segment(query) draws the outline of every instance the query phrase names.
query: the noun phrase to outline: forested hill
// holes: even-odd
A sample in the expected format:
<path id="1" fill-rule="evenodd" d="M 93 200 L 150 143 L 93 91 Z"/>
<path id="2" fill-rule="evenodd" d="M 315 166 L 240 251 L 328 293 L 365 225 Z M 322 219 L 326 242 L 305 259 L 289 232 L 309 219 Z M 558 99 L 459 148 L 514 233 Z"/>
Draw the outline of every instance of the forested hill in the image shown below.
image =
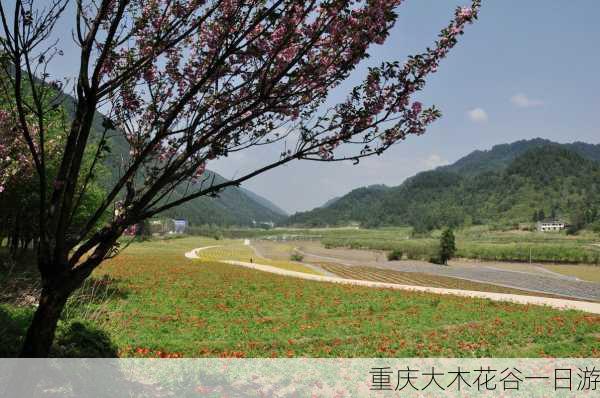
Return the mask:
<path id="1" fill-rule="evenodd" d="M 558 144 L 541 139 L 496 146 L 488 151 L 476 151 L 461 159 L 454 164 L 418 174 L 396 187 L 369 187 L 356 189 L 327 206 L 291 216 L 286 222 L 291 225 L 319 226 L 330 225 L 345 225 L 356 221 L 363 226 L 411 225 L 420 230 L 474 223 L 511 223 L 532 221 L 541 214 L 563 218 L 567 221 L 583 217 L 590 223 L 600 218 L 600 146 L 582 143 Z"/>
<path id="2" fill-rule="evenodd" d="M 235 187 L 229 187 L 224 190 L 215 198 L 207 196 L 198 198 L 166 211 L 163 215 L 170 217 L 188 219 L 193 225 L 214 224 L 222 226 L 232 225 L 241 226 L 251 226 L 253 221 L 260 222 L 272 222 L 277 223 L 283 221 L 287 216 L 284 211 L 266 199 L 246 189 Z M 214 181 L 215 185 L 227 180 L 217 173 L 206 171 L 215 177 Z M 183 188 L 176 190 L 181 192 Z"/>

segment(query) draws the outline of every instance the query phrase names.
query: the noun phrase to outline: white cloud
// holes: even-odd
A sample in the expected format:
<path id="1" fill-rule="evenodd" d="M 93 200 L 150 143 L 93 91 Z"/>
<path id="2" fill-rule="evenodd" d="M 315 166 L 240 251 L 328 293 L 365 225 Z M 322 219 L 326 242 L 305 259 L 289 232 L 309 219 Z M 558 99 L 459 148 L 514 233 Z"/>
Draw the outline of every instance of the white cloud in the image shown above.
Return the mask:
<path id="1" fill-rule="evenodd" d="M 544 105 L 543 101 L 536 99 L 532 99 L 522 93 L 518 93 L 511 97 L 510 102 L 511 100 L 512 104 L 516 106 L 521 108 L 525 108 L 538 107 Z"/>
<path id="2" fill-rule="evenodd" d="M 475 108 L 473 109 L 468 111 L 467 114 L 470 120 L 476 123 L 484 123 L 488 121 L 488 115 L 484 109 L 480 108 Z"/>

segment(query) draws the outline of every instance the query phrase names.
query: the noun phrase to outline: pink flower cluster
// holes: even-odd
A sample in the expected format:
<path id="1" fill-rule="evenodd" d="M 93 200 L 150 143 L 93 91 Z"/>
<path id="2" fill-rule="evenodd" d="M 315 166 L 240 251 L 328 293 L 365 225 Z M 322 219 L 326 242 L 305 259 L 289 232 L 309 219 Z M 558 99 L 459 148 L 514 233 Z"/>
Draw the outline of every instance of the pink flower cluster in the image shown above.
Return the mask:
<path id="1" fill-rule="evenodd" d="M 32 173 L 32 165 L 28 155 L 28 151 L 18 137 L 14 132 L 15 128 L 11 115 L 7 110 L 0 110 L 0 193 L 5 192 L 7 188 L 16 177 L 24 177 Z"/>

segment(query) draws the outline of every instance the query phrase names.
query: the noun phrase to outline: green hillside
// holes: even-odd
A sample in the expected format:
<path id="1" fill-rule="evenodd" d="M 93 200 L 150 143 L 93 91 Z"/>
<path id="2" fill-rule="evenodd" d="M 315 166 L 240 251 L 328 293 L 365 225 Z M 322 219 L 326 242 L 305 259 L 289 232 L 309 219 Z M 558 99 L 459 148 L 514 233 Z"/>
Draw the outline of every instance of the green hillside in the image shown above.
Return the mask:
<path id="1" fill-rule="evenodd" d="M 396 187 L 389 188 L 375 187 L 361 188 L 353 191 L 328 206 L 293 215 L 287 222 L 291 225 L 322 226 L 327 225 L 342 225 L 357 221 L 363 226 L 410 225 L 421 231 L 449 225 L 528 222 L 541 214 L 562 218 L 568 221 L 583 219 L 588 223 L 596 221 L 600 215 L 600 146 L 581 143 L 569 144 L 556 144 L 549 141 L 537 139 L 498 146 L 489 151 L 477 151 L 461 159 L 454 164 L 418 174 Z"/>
<path id="2" fill-rule="evenodd" d="M 166 211 L 162 215 L 175 218 L 184 218 L 194 225 L 206 224 L 247 226 L 251 225 L 253 221 L 262 222 L 281 222 L 287 217 L 280 209 L 267 200 L 245 189 L 236 187 L 231 187 L 224 190 L 216 197 L 207 196 L 198 198 Z M 214 183 L 218 184 L 227 180 L 215 172 L 207 172 L 215 176 Z M 173 200 L 180 195 L 174 194 Z M 182 193 L 182 189 L 177 189 L 178 193 Z"/>
<path id="3" fill-rule="evenodd" d="M 252 200 L 265 207 L 273 212 L 286 217 L 289 215 L 287 212 L 269 200 L 245 188 L 241 188 L 241 190 L 245 195 L 249 196 Z"/>

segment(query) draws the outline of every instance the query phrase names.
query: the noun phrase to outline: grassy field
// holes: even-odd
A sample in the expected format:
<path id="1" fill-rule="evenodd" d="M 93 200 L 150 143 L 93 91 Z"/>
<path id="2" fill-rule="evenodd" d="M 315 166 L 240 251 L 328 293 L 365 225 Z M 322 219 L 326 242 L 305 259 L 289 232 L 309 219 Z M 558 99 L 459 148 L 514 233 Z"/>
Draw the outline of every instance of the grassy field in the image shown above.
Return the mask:
<path id="1" fill-rule="evenodd" d="M 546 265 L 543 267 L 553 272 L 554 272 L 569 276 L 573 276 L 585 281 L 594 282 L 600 283 L 600 269 L 598 266 L 588 265 L 580 265 L 576 266 L 564 265 Z"/>
<path id="2" fill-rule="evenodd" d="M 187 260 L 182 254 L 196 247 L 219 244 L 219 241 L 187 238 L 159 242 L 135 243 L 119 256 L 109 261 L 94 275 L 95 281 L 78 294 L 79 300 L 72 301 L 63 315 L 55 349 L 55 355 L 81 355 L 77 348 L 84 344 L 86 356 L 95 350 L 101 355 L 113 354 L 128 357 L 179 357 L 287 357 L 300 356 L 323 357 L 404 357 L 427 356 L 470 357 L 488 356 L 495 357 L 587 356 L 600 357 L 600 317 L 583 313 L 457 297 L 330 284 L 298 280 L 236 267 L 208 260 Z M 9 303 L 0 306 L 0 345 L 3 355 L 14 354 L 32 311 L 31 307 L 17 308 Z"/>
<path id="3" fill-rule="evenodd" d="M 252 261 L 259 262 L 262 264 L 269 265 L 288 270 L 313 274 L 319 274 L 318 272 L 300 263 L 283 259 L 279 260 L 274 260 L 263 257 L 257 255 L 252 248 L 244 244 L 242 240 L 206 240 L 196 239 L 199 245 L 198 247 L 219 246 L 203 250 L 197 252 L 198 257 L 205 261 L 232 260 L 248 262 Z"/>

